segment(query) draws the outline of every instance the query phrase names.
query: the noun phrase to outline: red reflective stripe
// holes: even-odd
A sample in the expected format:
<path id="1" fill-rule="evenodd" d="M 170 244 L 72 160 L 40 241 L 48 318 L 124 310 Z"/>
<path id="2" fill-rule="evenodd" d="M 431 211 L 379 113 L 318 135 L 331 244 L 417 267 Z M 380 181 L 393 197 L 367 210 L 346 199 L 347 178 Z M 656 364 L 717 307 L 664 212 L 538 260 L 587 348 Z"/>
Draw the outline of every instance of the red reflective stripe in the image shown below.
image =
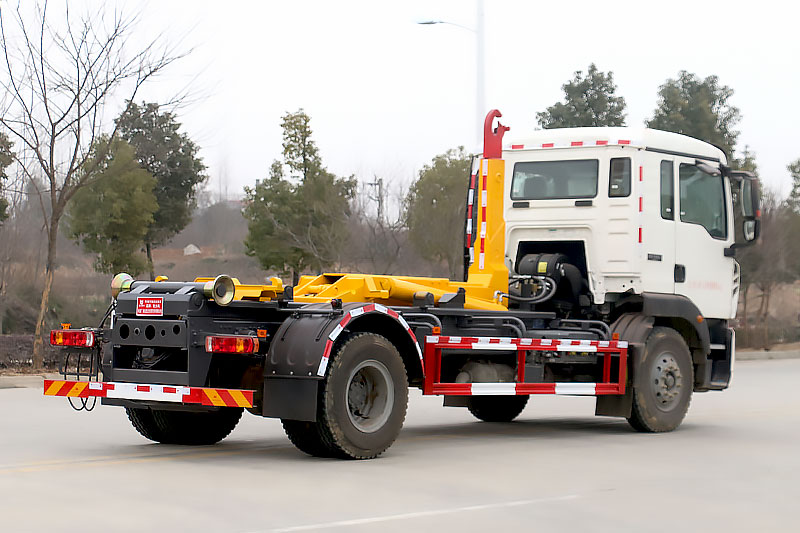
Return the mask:
<path id="1" fill-rule="evenodd" d="M 639 227 L 638 234 L 639 234 L 639 238 L 638 242 L 641 243 L 643 242 L 642 235 L 642 229 L 643 228 Z"/>
<path id="2" fill-rule="evenodd" d="M 61 396 L 66 396 L 69 391 L 71 390 L 74 385 L 75 382 L 67 381 L 60 388 L 56 394 L 56 395 Z"/>
<path id="3" fill-rule="evenodd" d="M 342 327 L 344 327 L 348 324 L 352 317 L 349 313 L 347 314 L 345 314 L 344 318 L 340 321 L 339 325 Z"/>
<path id="4" fill-rule="evenodd" d="M 639 200 L 639 212 L 643 212 L 643 199 L 640 195 Z"/>
<path id="5" fill-rule="evenodd" d="M 330 355 L 332 349 L 333 343 L 329 338 L 326 342 L 323 354 L 323 358 L 328 358 Z"/>
<path id="6" fill-rule="evenodd" d="M 137 385 L 136 387 L 136 391 L 141 392 L 150 392 L 150 386 L 146 385 Z"/>
<path id="7" fill-rule="evenodd" d="M 396 319 L 399 317 L 398 313 L 392 309 L 387 308 L 387 314 L 393 318 Z"/>
<path id="8" fill-rule="evenodd" d="M 511 148 L 514 149 L 520 149 L 524 148 L 524 145 L 522 144 L 512 144 Z"/>
<path id="9" fill-rule="evenodd" d="M 227 389 L 215 389 L 215 390 L 226 405 L 232 407 L 237 407 L 238 405 L 236 401 Z"/>
<path id="10" fill-rule="evenodd" d="M 572 141 L 571 144 L 571 146 L 575 147 L 578 146 L 583 146 L 583 142 L 581 141 Z"/>
<path id="11" fill-rule="evenodd" d="M 542 146 L 542 148 L 550 148 L 554 147 L 554 143 L 543 143 Z"/>
<path id="12" fill-rule="evenodd" d="M 163 392 L 166 393 L 176 393 L 178 388 L 166 386 L 163 388 Z"/>
<path id="13" fill-rule="evenodd" d="M 618 144 L 623 145 L 629 145 L 631 141 L 629 140 L 620 140 L 619 139 Z"/>
<path id="14" fill-rule="evenodd" d="M 641 165 L 639 168 L 639 181 L 641 182 L 643 179 L 643 168 Z"/>
<path id="15" fill-rule="evenodd" d="M 602 146 L 609 144 L 607 140 L 597 140 L 595 145 Z"/>

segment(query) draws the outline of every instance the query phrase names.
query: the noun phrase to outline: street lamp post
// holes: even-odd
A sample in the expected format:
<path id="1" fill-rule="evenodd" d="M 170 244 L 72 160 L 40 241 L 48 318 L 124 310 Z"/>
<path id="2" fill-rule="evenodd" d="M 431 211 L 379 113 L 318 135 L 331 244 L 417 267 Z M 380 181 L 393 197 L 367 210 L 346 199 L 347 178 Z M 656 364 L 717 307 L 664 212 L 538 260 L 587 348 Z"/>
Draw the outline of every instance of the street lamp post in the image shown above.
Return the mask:
<path id="1" fill-rule="evenodd" d="M 483 129 L 483 122 L 486 111 L 485 100 L 485 52 L 484 43 L 485 39 L 484 26 L 484 9 L 483 0 L 476 0 L 476 25 L 474 29 L 452 22 L 441 20 L 430 20 L 417 23 L 423 25 L 448 24 L 471 32 L 475 35 L 476 45 L 476 77 L 475 100 L 475 118 L 476 144 L 480 148 Z"/>

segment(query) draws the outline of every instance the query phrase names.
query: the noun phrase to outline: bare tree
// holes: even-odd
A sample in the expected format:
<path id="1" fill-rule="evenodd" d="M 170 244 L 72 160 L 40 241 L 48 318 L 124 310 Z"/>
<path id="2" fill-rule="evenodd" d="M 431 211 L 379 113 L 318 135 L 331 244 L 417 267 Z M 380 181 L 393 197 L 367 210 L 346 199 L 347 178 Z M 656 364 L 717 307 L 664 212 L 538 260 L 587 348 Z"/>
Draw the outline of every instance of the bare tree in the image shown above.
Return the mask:
<path id="1" fill-rule="evenodd" d="M 34 367 L 41 367 L 43 360 L 42 336 L 56 264 L 56 244 L 60 222 L 68 204 L 76 192 L 96 178 L 95 169 L 106 154 L 94 153 L 95 141 L 103 134 L 116 135 L 116 126 L 106 129 L 109 123 L 105 107 L 112 102 L 133 101 L 144 83 L 180 57 L 158 36 L 135 50 L 128 48 L 138 21 L 138 16 L 125 14 L 116 9 L 102 7 L 96 11 L 74 15 L 65 0 L 63 13 L 51 15 L 47 2 L 11 9 L 0 4 L 0 34 L 3 63 L 0 84 L 6 96 L 0 101 L 0 123 L 17 141 L 18 160 L 30 183 L 34 186 L 43 217 L 47 242 L 44 287 L 36 326 L 33 360 Z M 38 175 L 43 178 L 44 189 L 34 177 Z"/>

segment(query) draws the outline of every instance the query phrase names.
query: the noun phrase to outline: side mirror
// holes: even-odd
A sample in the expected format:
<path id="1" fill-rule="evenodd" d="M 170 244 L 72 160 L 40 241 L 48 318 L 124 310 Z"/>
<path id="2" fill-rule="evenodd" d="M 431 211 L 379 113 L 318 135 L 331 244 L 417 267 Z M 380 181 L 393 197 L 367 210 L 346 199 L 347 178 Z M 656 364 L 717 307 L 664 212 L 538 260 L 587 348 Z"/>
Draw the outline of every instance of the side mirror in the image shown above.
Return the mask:
<path id="1" fill-rule="evenodd" d="M 742 182 L 741 188 L 742 200 L 741 198 L 742 214 L 746 219 L 755 219 L 760 217 L 760 199 L 759 182 L 755 179 L 744 179 Z"/>
<path id="2" fill-rule="evenodd" d="M 759 237 L 760 233 L 760 220 L 753 218 L 751 219 L 747 219 L 743 221 L 743 237 L 746 242 L 753 242 Z"/>

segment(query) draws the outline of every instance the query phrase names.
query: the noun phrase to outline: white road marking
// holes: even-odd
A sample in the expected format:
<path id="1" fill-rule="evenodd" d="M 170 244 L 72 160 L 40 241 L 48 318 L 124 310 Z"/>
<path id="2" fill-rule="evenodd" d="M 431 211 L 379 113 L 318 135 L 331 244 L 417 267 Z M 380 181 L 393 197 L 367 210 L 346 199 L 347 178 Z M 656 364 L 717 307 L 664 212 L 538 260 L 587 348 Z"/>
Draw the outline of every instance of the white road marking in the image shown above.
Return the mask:
<path id="1" fill-rule="evenodd" d="M 249 533 L 264 533 L 268 531 L 274 533 L 288 533 L 298 531 L 303 531 L 338 528 L 409 519 L 457 513 L 531 505 L 572 500 L 578 498 L 577 494 L 554 497 L 485 504 L 444 509 L 406 513 L 323 523 L 287 527 L 269 530 L 253 531 Z"/>

